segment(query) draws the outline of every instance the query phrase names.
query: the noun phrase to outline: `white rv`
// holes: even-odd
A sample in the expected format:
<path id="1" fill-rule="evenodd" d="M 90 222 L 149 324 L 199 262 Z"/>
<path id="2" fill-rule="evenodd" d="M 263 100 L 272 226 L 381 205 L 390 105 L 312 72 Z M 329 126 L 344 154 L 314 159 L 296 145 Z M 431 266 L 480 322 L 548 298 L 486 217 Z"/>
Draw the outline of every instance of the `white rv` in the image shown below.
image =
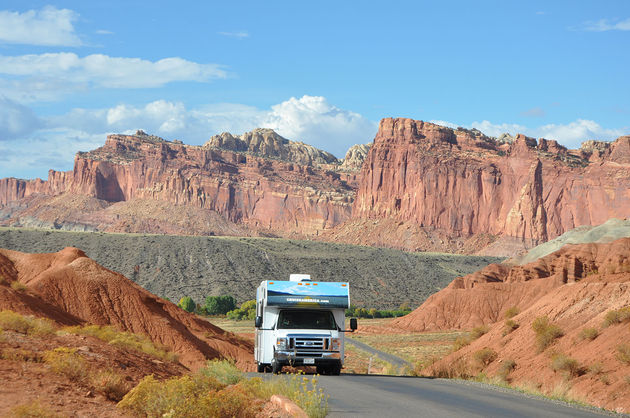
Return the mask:
<path id="1" fill-rule="evenodd" d="M 255 345 L 255 359 L 259 373 L 270 369 L 274 373 L 279 373 L 284 365 L 302 366 L 315 366 L 318 373 L 338 375 L 343 365 L 344 355 L 344 333 L 356 331 L 357 325 L 356 317 L 350 320 L 350 330 L 345 330 L 345 310 L 350 306 L 349 293 L 349 284 L 345 282 L 311 282 L 310 275 L 290 274 L 290 281 L 280 281 L 268 280 L 261 283 L 257 290 Z"/>

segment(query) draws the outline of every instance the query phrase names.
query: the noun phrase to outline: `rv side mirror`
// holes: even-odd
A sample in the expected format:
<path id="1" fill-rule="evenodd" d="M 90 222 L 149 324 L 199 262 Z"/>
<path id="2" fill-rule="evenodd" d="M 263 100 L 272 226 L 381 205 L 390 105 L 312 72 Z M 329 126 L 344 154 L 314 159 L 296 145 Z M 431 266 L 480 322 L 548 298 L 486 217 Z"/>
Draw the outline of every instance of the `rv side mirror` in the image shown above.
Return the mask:
<path id="1" fill-rule="evenodd" d="M 255 321 L 255 327 L 258 328 L 262 327 L 263 322 L 262 318 L 263 320 L 262 316 L 256 316 Z"/>
<path id="2" fill-rule="evenodd" d="M 358 328 L 357 323 L 357 318 L 351 318 L 350 321 L 350 327 L 352 331 L 354 331 Z"/>

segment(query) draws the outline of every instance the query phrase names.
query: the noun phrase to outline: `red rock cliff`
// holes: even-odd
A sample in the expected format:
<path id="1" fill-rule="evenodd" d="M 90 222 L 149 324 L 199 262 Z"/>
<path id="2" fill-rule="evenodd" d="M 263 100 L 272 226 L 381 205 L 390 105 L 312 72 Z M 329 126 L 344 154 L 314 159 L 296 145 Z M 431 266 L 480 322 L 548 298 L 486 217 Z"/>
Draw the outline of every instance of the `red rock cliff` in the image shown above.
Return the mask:
<path id="1" fill-rule="evenodd" d="M 579 150 L 568 150 L 553 141 L 532 139 L 519 134 L 513 141 L 501 142 L 485 136 L 476 130 L 452 129 L 421 121 L 388 118 L 382 120 L 373 145 L 362 168 L 360 184 L 353 210 L 353 218 L 372 219 L 388 218 L 446 231 L 452 235 L 464 237 L 485 233 L 513 237 L 535 244 L 557 236 L 579 225 L 597 225 L 612 217 L 624 218 L 630 216 L 630 137 L 621 137 L 613 143 L 590 142 Z"/>
<path id="2" fill-rule="evenodd" d="M 1 204 L 36 194 L 57 195 L 65 192 L 92 197 L 110 203 L 142 199 L 156 200 L 177 205 L 191 206 L 216 212 L 232 222 L 285 233 L 314 234 L 349 218 L 357 182 L 355 173 L 339 173 L 326 169 L 219 149 L 186 145 L 143 134 L 131 135 L 110 135 L 103 147 L 88 153 L 77 153 L 73 172 L 65 173 L 51 172 L 47 182 L 4 179 L 0 183 Z"/>

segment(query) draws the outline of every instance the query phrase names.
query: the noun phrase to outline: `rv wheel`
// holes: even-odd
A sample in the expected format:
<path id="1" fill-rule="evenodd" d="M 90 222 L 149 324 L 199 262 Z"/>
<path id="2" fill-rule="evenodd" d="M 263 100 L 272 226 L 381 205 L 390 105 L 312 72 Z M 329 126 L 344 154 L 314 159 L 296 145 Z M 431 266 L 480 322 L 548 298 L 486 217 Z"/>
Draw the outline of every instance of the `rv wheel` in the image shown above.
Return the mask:
<path id="1" fill-rule="evenodd" d="M 272 361 L 272 373 L 274 374 L 278 374 L 280 373 L 282 369 L 282 365 L 281 365 L 277 362 L 276 361 Z"/>
<path id="2" fill-rule="evenodd" d="M 257 364 L 257 372 L 260 373 L 264 373 L 266 368 L 264 364 L 258 363 Z"/>

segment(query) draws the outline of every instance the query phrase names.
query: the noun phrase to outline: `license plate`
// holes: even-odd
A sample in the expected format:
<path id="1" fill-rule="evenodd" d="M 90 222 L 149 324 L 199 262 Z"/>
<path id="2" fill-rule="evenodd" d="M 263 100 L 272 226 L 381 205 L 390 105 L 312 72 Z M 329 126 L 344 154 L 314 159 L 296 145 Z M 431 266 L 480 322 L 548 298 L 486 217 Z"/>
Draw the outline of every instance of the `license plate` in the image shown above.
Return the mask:
<path id="1" fill-rule="evenodd" d="M 313 358 L 304 358 L 303 363 L 306 364 L 315 364 L 315 359 Z"/>

